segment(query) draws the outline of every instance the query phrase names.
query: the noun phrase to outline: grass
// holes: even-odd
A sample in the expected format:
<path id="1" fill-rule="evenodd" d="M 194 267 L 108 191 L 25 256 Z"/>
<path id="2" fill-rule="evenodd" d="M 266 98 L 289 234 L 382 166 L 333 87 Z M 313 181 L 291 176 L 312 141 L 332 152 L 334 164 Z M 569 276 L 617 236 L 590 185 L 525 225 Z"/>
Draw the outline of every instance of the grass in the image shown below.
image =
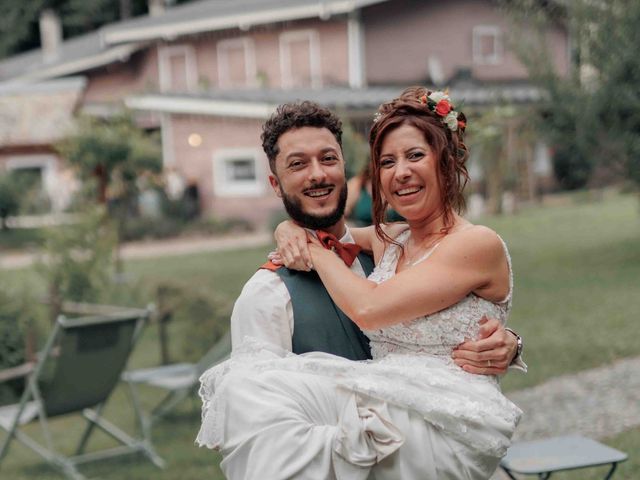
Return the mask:
<path id="1" fill-rule="evenodd" d="M 37 248 L 43 244 L 43 229 L 39 228 L 22 228 L 16 229 L 0 230 L 0 252 L 2 249 L 11 250 L 18 250 L 28 248 Z"/>
<path id="2" fill-rule="evenodd" d="M 608 363 L 616 359 L 640 354 L 636 321 L 640 305 L 638 282 L 640 275 L 640 220 L 637 197 L 613 196 L 601 201 L 581 201 L 551 208 L 532 208 L 513 216 L 487 218 L 481 221 L 497 230 L 508 243 L 513 260 L 516 285 L 511 325 L 522 334 L 526 341 L 525 359 L 529 366 L 529 374 L 511 373 L 504 379 L 503 386 L 507 391 L 535 385 L 557 375 L 574 372 Z M 107 479 L 221 479 L 216 453 L 196 448 L 193 443 L 199 424 L 198 403 L 185 402 L 174 415 L 154 427 L 154 440 L 159 452 L 168 462 L 168 470 L 161 471 L 136 457 L 97 463 L 81 469 L 89 476 Z M 134 281 L 145 283 L 178 279 L 231 300 L 238 295 L 243 284 L 265 257 L 268 247 L 130 262 L 126 270 Z M 32 479 L 58 479 L 63 478 L 22 447 L 15 445 L 0 469 L 0 476 L 17 480 Z M 621 465 L 615 478 L 637 478 L 640 466 L 640 429 L 635 429 L 606 440 L 607 444 L 630 453 L 630 460 Z M 152 327 L 146 333 L 132 360 L 134 367 L 157 363 L 157 333 Z M 132 425 L 131 409 L 122 389 L 117 389 L 107 412 L 120 425 Z M 54 421 L 54 433 L 69 450 L 78 431 L 69 418 Z M 35 289 L 38 283 L 33 271 L 26 269 L 12 272 L 0 272 L 0 279 Z M 604 476 L 594 469 L 557 475 L 559 480 L 595 479 Z M 148 390 L 144 400 L 150 405 L 156 398 L 155 392 Z M 180 335 L 181 326 L 174 325 L 172 334 Z M 96 438 L 96 444 L 108 440 Z"/>

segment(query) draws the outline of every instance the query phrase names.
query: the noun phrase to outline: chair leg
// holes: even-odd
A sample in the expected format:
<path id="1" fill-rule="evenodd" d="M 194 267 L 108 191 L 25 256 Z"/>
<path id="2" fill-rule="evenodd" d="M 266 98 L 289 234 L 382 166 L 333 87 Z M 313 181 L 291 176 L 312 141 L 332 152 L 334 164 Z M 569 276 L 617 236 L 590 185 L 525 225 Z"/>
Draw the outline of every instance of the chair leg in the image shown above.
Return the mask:
<path id="1" fill-rule="evenodd" d="M 613 463 L 604 480 L 610 480 L 612 477 L 616 469 L 618 464 L 617 463 Z"/>
<path id="2" fill-rule="evenodd" d="M 33 451 L 45 460 L 61 470 L 66 477 L 72 480 L 85 480 L 85 477 L 78 472 L 73 463 L 64 457 L 59 455 L 43 446 L 18 429 L 13 432 L 13 435 L 7 439 L 14 438 L 25 446 Z"/>
<path id="3" fill-rule="evenodd" d="M 187 389 L 185 390 L 180 390 L 175 392 L 171 392 L 157 405 L 156 405 L 152 411 L 151 418 L 151 424 L 155 423 L 156 421 L 164 416 L 172 410 L 187 397 L 191 390 Z"/>
<path id="4" fill-rule="evenodd" d="M 86 445 L 96 423 L 87 418 L 88 422 L 82 435 L 77 447 L 76 451 L 76 455 L 83 454 L 86 447 Z M 105 404 L 105 401 L 104 403 L 99 404 L 95 412 L 95 413 L 99 419 Z"/>
<path id="5" fill-rule="evenodd" d="M 135 385 L 131 382 L 127 382 L 129 395 L 130 396 L 139 430 L 140 434 L 147 442 L 151 442 L 151 425 L 152 421 L 143 409 Z"/>
<path id="6" fill-rule="evenodd" d="M 165 468 L 165 462 L 155 451 L 151 443 L 145 439 L 142 442 L 137 440 L 132 437 L 115 425 L 96 414 L 93 410 L 85 409 L 82 414 L 88 419 L 104 432 L 121 443 L 128 446 L 133 449 L 140 449 L 154 464 L 160 468 Z"/>

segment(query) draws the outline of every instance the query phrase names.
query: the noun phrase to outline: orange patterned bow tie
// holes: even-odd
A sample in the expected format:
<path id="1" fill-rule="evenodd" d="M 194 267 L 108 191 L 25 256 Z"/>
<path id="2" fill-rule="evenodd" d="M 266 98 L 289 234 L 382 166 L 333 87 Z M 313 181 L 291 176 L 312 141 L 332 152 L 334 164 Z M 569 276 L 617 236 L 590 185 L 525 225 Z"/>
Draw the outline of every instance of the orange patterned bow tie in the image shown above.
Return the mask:
<path id="1" fill-rule="evenodd" d="M 316 231 L 317 237 L 325 248 L 334 251 L 344 262 L 349 267 L 352 265 L 361 249 L 361 247 L 353 243 L 342 243 L 333 235 L 323 231 L 319 230 Z"/>

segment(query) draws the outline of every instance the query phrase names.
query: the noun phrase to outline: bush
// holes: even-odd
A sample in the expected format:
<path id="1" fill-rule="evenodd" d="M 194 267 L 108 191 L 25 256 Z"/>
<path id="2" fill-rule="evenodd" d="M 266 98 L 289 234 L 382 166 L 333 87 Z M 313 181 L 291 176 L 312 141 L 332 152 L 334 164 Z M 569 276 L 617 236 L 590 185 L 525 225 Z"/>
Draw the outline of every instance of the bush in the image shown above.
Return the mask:
<path id="1" fill-rule="evenodd" d="M 17 214 L 19 207 L 20 190 L 18 187 L 14 174 L 0 174 L 0 229 L 5 230 L 7 229 L 6 221 L 8 217 Z"/>
<path id="2" fill-rule="evenodd" d="M 156 285 L 155 292 L 159 333 L 161 363 L 168 363 L 175 361 L 173 352 L 176 348 L 175 344 L 170 344 L 170 338 L 179 337 L 179 357 L 181 361 L 197 361 L 228 329 L 228 320 L 230 313 L 230 305 L 221 299 L 214 296 L 209 292 L 182 282 L 165 281 Z M 172 330 L 180 330 L 178 335 L 169 335 L 169 323 Z"/>
<path id="3" fill-rule="evenodd" d="M 12 297 L 4 287 L 0 294 L 0 370 L 16 367 L 24 363 L 28 360 L 27 346 L 29 331 L 35 336 L 35 330 L 34 311 L 32 307 L 34 301 L 25 297 Z M 16 402 L 24 386 L 24 378 L 20 378 L 0 384 L 0 405 Z"/>
<path id="4" fill-rule="evenodd" d="M 122 241 L 133 241 L 147 239 L 163 239 L 188 235 L 214 235 L 233 232 L 244 232 L 251 231 L 253 227 L 248 221 L 241 219 L 222 219 L 206 218 L 189 221 L 175 217 L 157 218 L 138 217 L 128 219 L 124 226 L 122 233 Z"/>

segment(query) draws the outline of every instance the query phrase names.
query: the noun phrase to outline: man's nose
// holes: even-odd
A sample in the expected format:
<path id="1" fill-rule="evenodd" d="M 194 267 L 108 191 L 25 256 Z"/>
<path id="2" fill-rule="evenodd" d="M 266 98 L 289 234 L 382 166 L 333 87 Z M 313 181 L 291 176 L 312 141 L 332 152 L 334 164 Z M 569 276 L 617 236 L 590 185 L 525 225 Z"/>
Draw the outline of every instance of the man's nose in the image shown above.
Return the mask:
<path id="1" fill-rule="evenodd" d="M 315 183 L 320 183 L 326 179 L 326 173 L 323 166 L 321 162 L 315 159 L 310 163 L 309 174 L 309 180 Z"/>

